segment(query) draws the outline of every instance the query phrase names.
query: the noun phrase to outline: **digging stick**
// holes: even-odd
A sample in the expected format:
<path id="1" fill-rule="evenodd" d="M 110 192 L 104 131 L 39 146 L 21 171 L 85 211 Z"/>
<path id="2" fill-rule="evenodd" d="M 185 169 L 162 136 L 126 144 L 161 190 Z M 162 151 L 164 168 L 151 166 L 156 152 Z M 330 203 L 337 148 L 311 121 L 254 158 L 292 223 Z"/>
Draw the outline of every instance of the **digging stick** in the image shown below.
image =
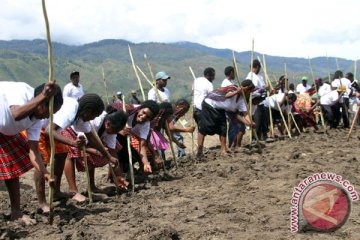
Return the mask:
<path id="1" fill-rule="evenodd" d="M 102 73 L 103 79 L 105 90 L 107 103 L 108 105 L 110 104 L 109 101 L 108 91 L 107 82 L 105 76 L 104 69 L 102 66 Z"/>
<path id="2" fill-rule="evenodd" d="M 146 101 L 146 99 L 142 85 L 141 81 L 136 68 L 135 65 L 132 53 L 130 46 L 131 45 L 128 45 L 128 49 L 132 64 L 135 74 L 138 80 L 138 84 L 139 84 L 142 95 L 143 101 Z"/>
<path id="3" fill-rule="evenodd" d="M 165 126 L 167 133 L 169 137 L 170 148 L 171 148 L 172 153 L 176 168 L 177 170 L 178 166 L 177 161 L 175 153 L 172 142 L 172 136 L 170 131 L 169 128 L 167 121 L 165 121 Z M 156 86 L 156 83 L 154 84 L 150 81 L 144 73 L 139 67 L 140 66 L 136 66 L 137 68 L 144 77 L 149 84 L 153 87 L 160 102 L 161 101 L 162 101 L 161 97 Z M 154 82 L 156 81 L 154 78 Z M 164 167 L 165 169 L 165 164 Z"/>
<path id="4" fill-rule="evenodd" d="M 359 111 L 360 107 L 358 107 L 355 113 L 355 115 L 351 125 L 351 127 L 347 136 L 347 141 L 349 141 L 350 136 L 353 129 L 356 121 L 358 117 L 359 113 Z"/>
<path id="5" fill-rule="evenodd" d="M 131 144 L 130 134 L 129 136 L 128 134 L 127 139 L 127 144 L 129 160 L 129 164 L 131 180 L 132 188 L 132 193 L 134 193 L 135 189 L 135 184 L 134 175 L 132 159 Z M 126 112 L 125 101 L 125 97 L 126 96 L 122 95 L 123 107 L 123 111 Z M 129 127 L 127 123 L 126 126 L 127 127 Z"/>
<path id="6" fill-rule="evenodd" d="M 55 145 L 53 131 L 53 123 L 54 103 L 54 99 L 53 95 L 50 99 L 49 104 L 49 129 L 50 151 L 50 175 L 53 180 L 54 178 L 55 156 Z M 54 77 L 53 59 L 52 52 L 52 45 L 50 31 L 49 21 L 48 19 L 46 7 L 45 0 L 42 0 L 42 7 L 46 28 L 47 43 L 48 49 L 48 55 L 49 73 L 49 77 L 48 81 L 52 81 Z M 53 203 L 54 197 L 54 187 L 50 186 L 48 198 L 50 211 L 49 214 L 49 223 L 51 224 L 53 223 L 54 211 L 54 207 Z"/>
<path id="7" fill-rule="evenodd" d="M 91 187 L 90 183 L 90 179 L 88 163 L 87 158 L 86 147 L 85 144 L 82 148 L 83 154 L 83 158 L 85 167 L 87 182 L 87 187 L 88 195 L 90 203 L 94 202 L 93 201 Z"/>

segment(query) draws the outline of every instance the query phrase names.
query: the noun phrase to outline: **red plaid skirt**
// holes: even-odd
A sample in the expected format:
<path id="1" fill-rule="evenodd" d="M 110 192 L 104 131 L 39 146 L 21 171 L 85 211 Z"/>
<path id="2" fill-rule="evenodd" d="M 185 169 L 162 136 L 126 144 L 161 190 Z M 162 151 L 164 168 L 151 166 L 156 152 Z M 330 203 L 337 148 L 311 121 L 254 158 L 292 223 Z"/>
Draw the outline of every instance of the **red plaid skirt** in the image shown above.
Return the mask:
<path id="1" fill-rule="evenodd" d="M 70 146 L 68 146 L 68 157 L 74 159 L 76 164 L 76 167 L 78 171 L 83 172 L 85 171 L 85 165 L 82 151 L 78 148 Z M 88 152 L 87 156 L 88 166 L 91 168 L 103 167 L 104 166 L 109 162 L 106 158 L 100 157 L 96 155 L 90 154 Z M 77 136 L 76 132 L 71 128 L 68 128 L 60 132 L 65 137 L 75 140 Z"/>
<path id="2" fill-rule="evenodd" d="M 12 136 L 7 136 L 0 133 L 0 180 L 6 180 L 15 178 L 20 176 L 34 167 L 33 166 L 30 160 L 29 155 L 29 148 L 26 137 L 20 133 Z"/>

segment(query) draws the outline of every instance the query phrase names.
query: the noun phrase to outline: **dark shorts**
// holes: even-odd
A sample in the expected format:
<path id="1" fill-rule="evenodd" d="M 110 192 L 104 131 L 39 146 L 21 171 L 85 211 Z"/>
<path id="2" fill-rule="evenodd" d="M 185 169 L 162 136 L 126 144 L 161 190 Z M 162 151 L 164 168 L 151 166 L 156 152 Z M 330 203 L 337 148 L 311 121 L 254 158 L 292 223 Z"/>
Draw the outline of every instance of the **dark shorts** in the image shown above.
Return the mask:
<path id="1" fill-rule="evenodd" d="M 226 119 L 225 110 L 220 109 L 216 109 L 211 106 L 204 101 L 203 101 L 202 105 L 202 109 L 199 124 L 199 132 L 204 135 L 212 135 L 217 134 L 221 136 L 226 136 L 227 127 L 226 124 Z"/>

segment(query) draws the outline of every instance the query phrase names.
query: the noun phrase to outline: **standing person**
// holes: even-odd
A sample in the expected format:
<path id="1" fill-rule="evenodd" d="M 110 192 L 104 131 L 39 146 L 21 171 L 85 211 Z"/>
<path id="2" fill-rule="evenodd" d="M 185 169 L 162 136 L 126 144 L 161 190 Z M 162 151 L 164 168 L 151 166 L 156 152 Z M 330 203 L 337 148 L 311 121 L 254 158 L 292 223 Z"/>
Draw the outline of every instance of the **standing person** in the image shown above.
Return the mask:
<path id="1" fill-rule="evenodd" d="M 194 81 L 193 89 L 194 101 L 193 117 L 195 121 L 199 128 L 199 124 L 201 113 L 202 107 L 202 103 L 206 96 L 212 91 L 213 91 L 213 85 L 212 83 L 215 78 L 215 69 L 211 67 L 209 67 L 204 70 L 203 75 L 205 76 L 197 78 Z M 203 150 L 203 146 L 201 145 L 200 153 L 202 154 Z M 200 134 L 198 132 L 198 143 Z M 204 139 L 201 139 L 202 144 L 204 141 Z M 202 137 L 205 138 L 204 134 Z"/>
<path id="2" fill-rule="evenodd" d="M 351 90 L 352 88 L 351 83 L 349 79 L 343 77 L 343 75 L 342 71 L 338 70 L 334 73 L 334 79 L 331 83 L 332 88 L 335 89 L 342 88 L 340 87 L 344 86 L 346 90 L 345 91 L 342 95 L 341 99 L 339 101 L 340 104 L 335 106 L 338 106 L 341 110 L 341 114 L 343 122 L 343 126 L 344 128 L 348 128 L 350 127 L 349 118 L 349 111 L 348 113 L 349 107 L 349 95 L 350 97 L 352 91 Z"/>
<path id="3" fill-rule="evenodd" d="M 80 79 L 80 76 L 79 71 L 72 71 L 70 74 L 70 78 L 71 82 L 66 85 L 65 86 L 63 90 L 63 97 L 70 97 L 76 99 L 76 100 L 83 96 L 84 94 L 83 86 L 79 83 Z"/>
<path id="4" fill-rule="evenodd" d="M 253 99 L 255 99 L 255 101 L 260 103 L 257 105 L 252 104 L 252 110 L 254 113 L 254 117 L 256 132 L 260 140 L 266 140 L 267 136 L 268 128 L 268 120 L 267 115 L 268 109 L 262 104 L 261 104 L 266 97 L 266 90 L 268 89 L 260 72 L 261 68 L 260 60 L 255 59 L 253 62 L 252 69 L 248 74 L 246 79 L 251 80 L 254 85 L 256 90 L 251 94 Z"/>
<path id="5" fill-rule="evenodd" d="M 299 84 L 298 84 L 296 88 L 296 93 L 299 94 L 303 93 L 310 89 L 312 87 L 308 84 L 307 83 L 307 77 L 305 76 L 303 76 L 301 80 L 303 82 Z"/>
<path id="6" fill-rule="evenodd" d="M 135 90 L 131 90 L 131 97 L 129 101 L 129 104 L 141 104 L 140 100 L 137 98 L 137 94 Z"/>
<path id="7" fill-rule="evenodd" d="M 247 111 L 245 101 L 243 93 L 247 98 L 254 89 L 254 86 L 250 80 L 246 80 L 242 82 L 241 87 L 238 87 L 234 85 L 218 89 L 213 91 L 208 94 L 202 104 L 202 109 L 199 124 L 198 145 L 198 149 L 197 156 L 201 157 L 203 153 L 202 153 L 204 141 L 206 135 L 211 135 L 218 134 L 221 146 L 221 155 L 225 156 L 227 155 L 226 136 L 226 118 L 225 111 L 235 112 L 238 116 L 241 113 L 246 113 Z M 253 124 L 248 119 L 247 119 L 248 126 Z M 247 114 L 245 114 L 245 118 L 247 118 Z"/>
<path id="8" fill-rule="evenodd" d="M 49 99 L 54 95 L 54 112 L 58 111 L 63 103 L 61 88 L 52 81 L 34 88 L 23 82 L 0 82 L 0 113 L 1 117 L 0 124 L 0 180 L 4 180 L 10 197 L 11 215 L 11 220 L 19 220 L 27 225 L 31 224 L 35 222 L 21 212 L 20 205 L 20 188 L 19 177 L 29 170 L 33 167 L 42 174 L 42 177 L 47 181 L 51 180 L 49 172 L 45 168 L 38 146 L 41 126 L 41 119 L 49 118 Z M 27 138 L 20 133 L 26 129 Z"/>
<path id="9" fill-rule="evenodd" d="M 236 115 L 235 113 L 231 112 L 226 112 L 226 115 L 229 123 L 228 128 L 228 146 L 233 148 L 241 146 L 241 144 L 242 138 L 245 133 L 245 129 L 246 129 L 245 125 L 237 120 Z M 233 85 L 237 85 L 236 84 L 234 77 L 235 76 L 234 72 L 234 68 L 231 66 L 227 66 L 224 71 L 225 76 L 226 76 L 221 85 L 221 87 L 225 87 Z"/>
<path id="10" fill-rule="evenodd" d="M 166 88 L 167 84 L 167 82 L 171 77 L 165 72 L 161 71 L 161 72 L 156 73 L 155 80 L 156 78 L 156 87 L 161 98 L 161 100 L 159 99 L 158 98 L 156 91 L 154 88 L 151 88 L 148 93 L 148 100 L 152 100 L 158 103 L 165 102 L 170 102 L 170 92 L 168 88 Z"/>
<path id="11" fill-rule="evenodd" d="M 360 91 L 360 87 L 357 80 L 355 79 L 353 73 L 349 72 L 345 74 L 345 78 L 349 80 L 351 83 L 351 93 L 349 96 L 349 113 L 351 116 L 351 118 L 352 120 L 357 110 L 357 108 L 356 93 Z M 358 120 L 359 122 L 359 119 Z"/>
<path id="12" fill-rule="evenodd" d="M 196 78 L 194 81 L 194 87 L 193 91 L 194 99 L 194 103 L 193 119 L 194 117 L 196 123 L 198 124 L 200 113 L 202 109 L 202 103 L 206 96 L 209 92 L 213 91 L 213 85 L 212 83 L 215 78 L 215 69 L 211 67 L 209 67 L 204 70 L 203 77 Z"/>

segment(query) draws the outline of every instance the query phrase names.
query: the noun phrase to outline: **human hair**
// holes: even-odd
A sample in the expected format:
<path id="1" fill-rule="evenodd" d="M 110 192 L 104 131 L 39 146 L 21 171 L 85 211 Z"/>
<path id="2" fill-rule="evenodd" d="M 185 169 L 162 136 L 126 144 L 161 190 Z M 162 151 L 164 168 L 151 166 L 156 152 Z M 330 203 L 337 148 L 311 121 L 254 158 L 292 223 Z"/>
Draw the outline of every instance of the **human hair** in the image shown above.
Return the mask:
<path id="1" fill-rule="evenodd" d="M 292 93 L 289 93 L 288 95 L 288 99 L 294 101 L 296 101 L 297 97 L 296 94 Z"/>
<path id="2" fill-rule="evenodd" d="M 145 101 L 140 105 L 139 109 L 145 108 L 149 108 L 153 115 L 152 118 L 153 118 L 157 115 L 159 111 L 159 107 L 157 103 L 155 101 L 151 100 L 147 100 Z"/>
<path id="3" fill-rule="evenodd" d="M 211 67 L 209 67 L 205 69 L 203 73 L 205 77 L 206 76 L 211 76 L 215 75 L 215 69 Z"/>
<path id="4" fill-rule="evenodd" d="M 63 98 L 62 91 L 59 85 L 55 84 L 55 90 L 56 92 L 54 96 L 54 109 L 58 109 L 62 106 L 63 102 Z M 44 89 L 45 85 L 45 83 L 42 84 L 38 86 L 34 89 L 34 96 L 39 96 L 37 95 L 41 94 Z M 49 103 L 49 99 L 48 99 L 43 103 L 46 104 L 48 107 Z"/>
<path id="5" fill-rule="evenodd" d="M 119 130 L 123 129 L 127 122 L 128 117 L 127 113 L 122 110 L 119 110 L 112 113 L 106 115 L 104 119 L 104 121 L 107 120 L 110 122 L 112 128 L 118 130 L 116 131 L 121 131 Z"/>
<path id="6" fill-rule="evenodd" d="M 348 78 L 352 79 L 354 77 L 353 73 L 349 72 L 347 73 L 346 74 L 346 78 Z"/>
<path id="7" fill-rule="evenodd" d="M 260 70 L 261 66 L 260 61 L 258 59 L 254 59 L 253 62 L 252 67 L 255 68 L 259 68 Z"/>
<path id="8" fill-rule="evenodd" d="M 224 72 L 225 76 L 229 76 L 233 71 L 234 73 L 234 68 L 231 66 L 227 66 L 224 70 Z"/>
<path id="9" fill-rule="evenodd" d="M 242 80 L 241 85 L 242 87 L 246 87 L 250 86 L 250 88 L 254 88 L 255 87 L 251 80 L 247 79 L 243 81 Z"/>
<path id="10" fill-rule="evenodd" d="M 159 111 L 162 111 L 162 116 L 168 117 L 169 116 L 172 114 L 173 114 L 173 109 L 171 103 L 167 102 L 163 102 L 159 104 Z"/>
<path id="11" fill-rule="evenodd" d="M 182 105 L 183 105 L 188 108 L 190 107 L 190 103 L 185 99 L 180 99 L 176 101 L 175 106 Z"/>
<path id="12" fill-rule="evenodd" d="M 334 75 L 334 79 L 339 79 L 343 77 L 343 72 L 340 70 L 336 70 L 338 71 L 335 71 Z"/>
<path id="13" fill-rule="evenodd" d="M 290 83 L 289 85 L 289 89 L 292 90 L 296 89 L 295 88 L 295 87 L 294 83 Z"/>
<path id="14" fill-rule="evenodd" d="M 84 112 L 99 113 L 99 115 L 103 112 L 105 107 L 103 102 L 100 96 L 94 93 L 89 93 L 84 95 L 78 100 L 79 106 L 77 116 L 77 117 L 83 114 Z"/>

